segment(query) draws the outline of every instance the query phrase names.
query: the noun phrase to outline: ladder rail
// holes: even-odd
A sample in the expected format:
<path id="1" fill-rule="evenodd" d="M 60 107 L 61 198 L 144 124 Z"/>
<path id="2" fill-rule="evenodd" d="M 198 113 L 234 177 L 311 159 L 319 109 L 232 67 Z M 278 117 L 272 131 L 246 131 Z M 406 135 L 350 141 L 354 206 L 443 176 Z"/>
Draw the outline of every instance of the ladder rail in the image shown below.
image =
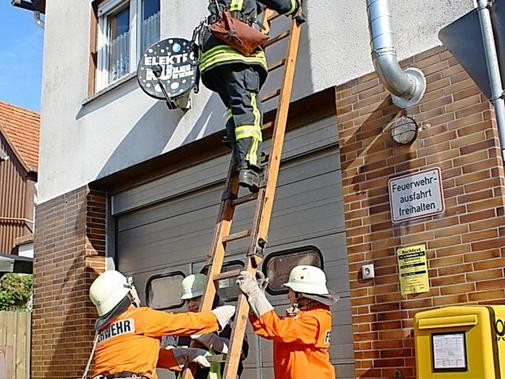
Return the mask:
<path id="1" fill-rule="evenodd" d="M 290 102 L 301 30 L 301 26 L 294 17 L 291 21 L 289 32 L 281 33 L 282 38 L 273 37 L 269 46 L 288 37 L 287 53 L 281 64 L 277 62 L 272 66 L 272 70 L 284 65 L 284 73 L 280 89 L 276 91 L 279 98 L 275 121 L 267 126 L 273 125 L 272 146 L 266 171 L 266 186 L 259 189 L 257 195 L 236 199 L 222 200 L 214 232 L 209 255 L 209 264 L 208 281 L 200 309 L 202 311 L 210 311 L 217 291 L 216 284 L 219 279 L 225 277 L 231 277 L 239 272 L 225 274 L 221 273 L 227 242 L 247 235 L 251 236 L 245 270 L 253 274 L 262 260 L 262 255 L 259 251 L 264 245 L 259 241 L 266 241 L 272 212 L 285 133 Z M 232 332 L 224 372 L 223 379 L 235 379 L 238 371 L 245 332 L 248 320 L 249 306 L 245 295 L 240 294 L 238 298 Z M 241 232 L 230 235 L 235 207 L 249 200 L 254 200 L 253 197 L 257 197 L 255 211 L 251 228 L 247 233 Z M 232 164 L 230 163 L 226 185 L 227 192 L 237 196 L 239 188 L 237 175 L 232 172 Z M 266 30 L 270 30 L 270 22 L 280 17 L 275 11 L 267 9 L 264 14 L 263 24 Z M 193 363 L 183 371 L 182 379 L 193 379 L 197 368 Z"/>
<path id="2" fill-rule="evenodd" d="M 301 26 L 293 17 L 291 27 L 291 33 L 288 46 L 284 78 L 282 84 L 278 110 L 276 116 L 272 138 L 272 148 L 269 159 L 266 182 L 266 188 L 261 188 L 253 223 L 251 245 L 249 251 L 250 257 L 247 261 L 246 270 L 253 275 L 262 258 L 255 255 L 259 240 L 262 239 L 266 241 L 272 212 L 284 139 L 291 96 L 301 30 Z M 236 379 L 243 341 L 248 320 L 249 306 L 245 295 L 240 294 L 238 299 L 234 323 L 223 378 L 228 379 Z"/>
<path id="3" fill-rule="evenodd" d="M 231 229 L 235 207 L 229 205 L 230 200 L 221 201 L 221 203 L 210 249 L 209 259 L 212 259 L 208 272 L 208 279 L 206 289 L 200 305 L 200 311 L 210 311 L 217 291 L 216 284 L 212 278 L 220 274 L 224 260 L 225 252 L 225 244 L 222 243 L 223 238 L 229 235 Z M 232 174 L 232 163 L 230 163 L 226 185 L 227 189 L 234 193 L 238 192 L 239 185 L 237 176 Z M 183 370 L 182 379 L 194 379 L 196 371 L 198 368 L 196 364 L 191 364 Z"/>

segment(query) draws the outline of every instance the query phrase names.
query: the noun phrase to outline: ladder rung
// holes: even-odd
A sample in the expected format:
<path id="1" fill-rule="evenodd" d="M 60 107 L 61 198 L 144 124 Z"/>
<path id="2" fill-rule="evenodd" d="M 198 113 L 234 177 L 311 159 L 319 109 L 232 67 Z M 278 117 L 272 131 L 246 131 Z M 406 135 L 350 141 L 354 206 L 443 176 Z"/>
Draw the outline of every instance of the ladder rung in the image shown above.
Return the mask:
<path id="1" fill-rule="evenodd" d="M 262 125 L 262 129 L 261 127 L 262 130 L 267 129 L 273 127 L 273 123 L 274 125 L 273 121 L 270 121 Z"/>
<path id="2" fill-rule="evenodd" d="M 232 270 L 220 273 L 215 275 L 213 279 L 216 281 L 233 278 L 237 277 L 243 269 L 234 269 L 236 270 Z"/>
<path id="3" fill-rule="evenodd" d="M 276 19 L 280 17 L 281 15 L 279 13 L 275 12 L 274 11 L 272 15 L 267 18 L 268 22 L 271 22 Z"/>
<path id="4" fill-rule="evenodd" d="M 263 47 L 267 47 L 272 45 L 284 39 L 290 35 L 292 31 L 288 30 L 268 40 L 263 46 Z"/>
<path id="5" fill-rule="evenodd" d="M 261 99 L 262 102 L 265 102 L 274 98 L 280 95 L 281 90 L 279 89 L 275 90 L 268 93 L 264 95 Z"/>
<path id="6" fill-rule="evenodd" d="M 251 193 L 247 195 L 243 196 L 232 201 L 233 206 L 242 205 L 240 204 L 246 203 L 250 201 L 255 200 L 258 198 L 258 192 L 254 192 L 256 193 Z"/>
<path id="7" fill-rule="evenodd" d="M 227 243 L 232 241 L 248 237 L 251 235 L 251 231 L 249 230 L 245 230 L 247 231 L 243 231 L 228 235 L 228 236 L 223 237 L 222 241 L 223 243 Z"/>
<path id="8" fill-rule="evenodd" d="M 268 67 L 268 71 L 270 72 L 276 69 L 285 65 L 286 59 L 283 59 L 276 62 Z"/>

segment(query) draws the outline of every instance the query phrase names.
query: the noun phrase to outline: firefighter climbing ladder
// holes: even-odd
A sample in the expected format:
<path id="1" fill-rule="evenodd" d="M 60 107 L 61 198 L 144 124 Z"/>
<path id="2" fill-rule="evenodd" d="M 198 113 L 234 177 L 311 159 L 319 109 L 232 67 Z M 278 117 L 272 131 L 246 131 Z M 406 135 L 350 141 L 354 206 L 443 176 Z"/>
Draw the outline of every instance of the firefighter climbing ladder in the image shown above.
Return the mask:
<path id="1" fill-rule="evenodd" d="M 267 165 L 265 169 L 265 183 L 257 193 L 253 193 L 237 198 L 239 189 L 238 175 L 233 173 L 230 166 L 226 185 L 229 196 L 222 200 L 215 228 L 209 256 L 209 279 L 200 310 L 210 311 L 216 294 L 216 283 L 220 280 L 237 277 L 240 270 L 221 273 L 227 243 L 244 238 L 250 238 L 245 269 L 254 275 L 256 269 L 262 260 L 268 233 L 278 176 L 294 76 L 300 35 L 303 19 L 300 13 L 292 19 L 289 29 L 269 39 L 265 47 L 267 48 L 282 41 L 288 40 L 286 54 L 283 59 L 269 66 L 269 73 L 284 66 L 284 74 L 279 88 L 264 95 L 261 101 L 267 101 L 278 97 L 278 105 L 275 120 L 273 124 L 272 145 Z M 245 332 L 248 320 L 249 305 L 245 296 L 241 294 L 238 299 L 233 329 L 226 361 L 223 379 L 235 379 L 237 374 Z M 240 205 L 256 200 L 256 206 L 250 230 L 230 234 L 235 208 Z M 264 13 L 263 27 L 269 32 L 272 22 L 279 18 L 278 14 L 268 8 Z M 192 369 L 186 369 L 182 378 L 187 379 L 194 378 Z M 263 129 L 272 126 L 271 123 L 263 126 Z"/>

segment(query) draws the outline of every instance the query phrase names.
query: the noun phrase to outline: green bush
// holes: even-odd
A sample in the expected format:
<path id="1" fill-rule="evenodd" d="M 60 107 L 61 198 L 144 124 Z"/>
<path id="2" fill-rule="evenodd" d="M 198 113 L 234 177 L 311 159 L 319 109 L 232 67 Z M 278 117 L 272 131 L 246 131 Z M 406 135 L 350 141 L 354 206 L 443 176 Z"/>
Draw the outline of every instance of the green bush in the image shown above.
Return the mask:
<path id="1" fill-rule="evenodd" d="M 27 311 L 30 307 L 30 300 L 32 292 L 32 288 L 33 280 L 32 275 L 18 274 L 5 274 L 0 279 L 0 311 Z"/>

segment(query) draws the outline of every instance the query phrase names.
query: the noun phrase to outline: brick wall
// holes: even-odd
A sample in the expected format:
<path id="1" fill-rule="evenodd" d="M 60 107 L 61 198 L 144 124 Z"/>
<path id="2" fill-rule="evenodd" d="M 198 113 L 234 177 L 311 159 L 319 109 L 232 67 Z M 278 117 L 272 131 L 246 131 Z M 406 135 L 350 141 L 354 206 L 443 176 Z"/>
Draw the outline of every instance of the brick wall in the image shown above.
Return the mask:
<path id="1" fill-rule="evenodd" d="M 442 47 L 437 47 L 403 62 L 403 66 L 414 66 L 423 70 L 427 79 L 427 91 L 421 103 L 405 111 L 395 107 L 374 72 L 336 88 L 338 125 L 340 141 L 353 321 L 353 330 L 357 377 L 392 378 L 399 369 L 405 378 L 415 378 L 415 357 L 412 319 L 416 312 L 436 307 L 465 303 L 505 304 L 505 259 L 504 176 L 497 131 L 491 105 L 451 54 Z M 420 219 L 397 226 L 391 223 L 387 185 L 388 178 L 433 167 L 441 167 L 446 207 L 445 214 Z M 423 294 L 400 296 L 395 252 L 398 247 L 423 242 L 427 243 L 431 291 Z M 412 116 L 422 128 L 416 141 L 411 146 L 401 146 L 392 141 L 389 133 L 391 121 L 402 115 Z M 376 279 L 362 280 L 358 274 L 362 264 L 375 263 Z"/>
<path id="2" fill-rule="evenodd" d="M 105 269 L 104 261 L 105 249 L 105 194 L 83 187 L 37 206 L 36 218 L 34 276 L 34 304 L 32 320 L 32 378 L 66 378 L 80 378 L 90 353 L 93 341 L 93 324 L 97 314 L 88 296 L 89 286 L 96 276 Z"/>

